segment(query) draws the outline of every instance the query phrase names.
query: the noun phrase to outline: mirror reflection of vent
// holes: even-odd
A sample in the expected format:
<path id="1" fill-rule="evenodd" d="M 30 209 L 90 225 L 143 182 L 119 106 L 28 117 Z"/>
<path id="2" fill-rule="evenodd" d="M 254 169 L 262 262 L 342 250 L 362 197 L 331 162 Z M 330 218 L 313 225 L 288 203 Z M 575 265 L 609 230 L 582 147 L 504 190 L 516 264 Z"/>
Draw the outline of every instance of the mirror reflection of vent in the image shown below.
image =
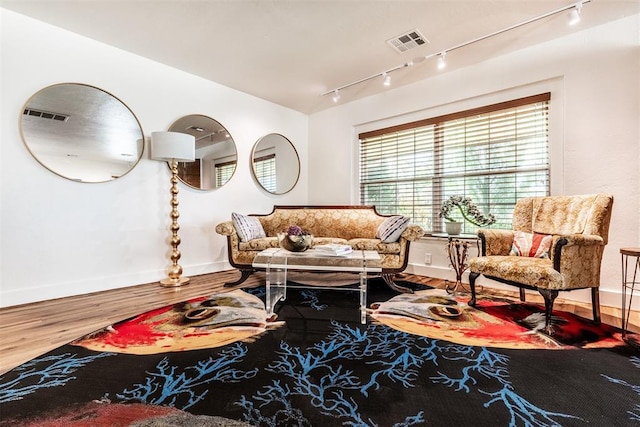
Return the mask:
<path id="1" fill-rule="evenodd" d="M 65 122 L 71 117 L 68 115 L 63 114 L 50 112 L 26 108 L 23 114 L 28 116 L 39 117 L 45 119 Z"/>
<path id="2" fill-rule="evenodd" d="M 406 33 L 388 40 L 386 42 L 393 48 L 400 53 L 402 53 L 426 44 L 430 43 L 416 28 Z"/>

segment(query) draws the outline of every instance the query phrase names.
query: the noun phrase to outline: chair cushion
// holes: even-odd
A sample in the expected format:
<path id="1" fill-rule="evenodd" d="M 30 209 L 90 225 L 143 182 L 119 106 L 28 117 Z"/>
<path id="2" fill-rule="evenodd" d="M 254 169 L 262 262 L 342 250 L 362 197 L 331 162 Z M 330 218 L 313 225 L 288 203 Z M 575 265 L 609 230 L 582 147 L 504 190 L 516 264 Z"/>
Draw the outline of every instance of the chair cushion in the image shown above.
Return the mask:
<path id="1" fill-rule="evenodd" d="M 535 233 L 529 233 L 521 231 L 515 231 L 511 250 L 509 255 L 516 256 L 522 256 L 542 258 L 547 257 L 548 259 L 552 241 L 552 236 Z"/>
<path id="2" fill-rule="evenodd" d="M 399 215 L 395 215 L 385 219 L 380 225 L 377 230 L 376 237 L 380 239 L 383 243 L 390 243 L 398 241 L 401 235 L 408 226 L 409 224 L 410 218 Z"/>
<path id="3" fill-rule="evenodd" d="M 594 204 L 598 195 L 591 195 L 565 196 L 550 196 L 533 199 L 532 231 L 543 234 L 580 234 L 584 233 L 586 225 L 593 214 Z"/>
<path id="4" fill-rule="evenodd" d="M 232 221 L 239 237 L 242 243 L 253 239 L 266 237 L 264 230 L 258 218 L 233 212 L 232 215 Z"/>
<path id="5" fill-rule="evenodd" d="M 553 267 L 552 261 L 548 258 L 523 257 L 515 256 L 489 256 L 485 257 L 472 258 L 469 262 L 469 270 L 472 272 L 494 277 L 513 282 L 539 288 L 561 290 L 565 288 L 562 275 L 557 271 Z"/>

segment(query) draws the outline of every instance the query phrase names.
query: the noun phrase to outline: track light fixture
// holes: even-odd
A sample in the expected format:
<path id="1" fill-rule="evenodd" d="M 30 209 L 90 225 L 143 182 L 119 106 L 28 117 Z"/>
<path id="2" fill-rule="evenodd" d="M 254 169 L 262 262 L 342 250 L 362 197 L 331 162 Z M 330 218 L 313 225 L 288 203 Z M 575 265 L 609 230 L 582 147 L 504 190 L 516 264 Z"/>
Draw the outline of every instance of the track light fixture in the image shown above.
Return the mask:
<path id="1" fill-rule="evenodd" d="M 446 61 L 445 59 L 446 55 L 446 51 L 443 51 L 443 52 L 439 54 L 437 62 L 437 68 L 440 70 L 446 68 Z"/>
<path id="2" fill-rule="evenodd" d="M 582 3 L 577 3 L 570 12 L 569 17 L 569 25 L 575 25 L 579 23 L 581 19 L 581 15 Z"/>
<path id="3" fill-rule="evenodd" d="M 320 95 L 323 96 L 333 94 L 332 100 L 337 103 L 340 99 L 339 91 L 379 77 L 383 77 L 383 84 L 389 87 L 391 78 L 390 73 L 404 68 L 413 66 L 414 62 L 419 63 L 425 60 L 437 57 L 437 63 L 438 69 L 443 69 L 446 65 L 445 57 L 447 53 L 504 33 L 509 31 L 566 11 L 570 9 L 570 25 L 574 25 L 580 21 L 580 16 L 583 5 L 592 1 L 590 0 L 581 0 L 576 2 L 534 17 L 494 32 L 443 50 L 440 52 L 427 55 L 423 57 L 414 58 L 414 60 L 384 71 L 341 86 L 323 93 Z"/>
<path id="4" fill-rule="evenodd" d="M 391 78 L 389 75 L 390 73 L 406 67 L 410 67 L 413 66 L 413 61 L 408 61 L 408 62 L 390 69 L 383 72 L 372 75 L 359 80 L 339 87 L 331 90 L 322 94 L 321 97 L 329 94 L 333 94 L 333 99 L 336 103 L 340 98 L 338 92 L 349 87 L 368 81 L 375 78 L 381 77 L 385 78 L 383 85 L 388 80 L 390 85 Z"/>
<path id="5" fill-rule="evenodd" d="M 383 74 L 384 81 L 383 79 L 383 85 L 389 87 L 391 83 L 391 76 L 385 72 Z"/>

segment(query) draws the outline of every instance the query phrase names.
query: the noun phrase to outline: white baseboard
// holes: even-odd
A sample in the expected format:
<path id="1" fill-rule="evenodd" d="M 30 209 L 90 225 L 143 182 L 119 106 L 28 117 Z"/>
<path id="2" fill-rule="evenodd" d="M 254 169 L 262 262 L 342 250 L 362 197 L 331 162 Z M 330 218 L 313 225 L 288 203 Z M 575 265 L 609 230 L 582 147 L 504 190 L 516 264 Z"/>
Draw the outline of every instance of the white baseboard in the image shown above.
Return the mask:
<path id="1" fill-rule="evenodd" d="M 0 307 L 6 307 L 36 302 L 116 289 L 158 281 L 166 276 L 166 270 L 152 270 L 143 272 L 120 275 L 116 275 L 92 278 L 87 280 L 52 283 L 31 287 L 0 291 Z M 183 266 L 185 276 L 191 276 L 232 269 L 231 265 L 226 262 L 217 262 L 205 263 L 197 265 Z"/>

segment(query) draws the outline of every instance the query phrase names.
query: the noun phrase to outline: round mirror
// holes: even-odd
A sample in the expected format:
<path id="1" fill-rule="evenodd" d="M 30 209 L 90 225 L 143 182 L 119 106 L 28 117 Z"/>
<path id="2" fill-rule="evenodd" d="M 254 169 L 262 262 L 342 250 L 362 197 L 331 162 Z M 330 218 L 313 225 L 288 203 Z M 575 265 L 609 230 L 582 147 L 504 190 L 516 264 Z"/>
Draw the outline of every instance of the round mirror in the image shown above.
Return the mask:
<path id="1" fill-rule="evenodd" d="M 144 150 L 144 138 L 142 129 L 136 117 L 130 109 L 116 97 L 98 88 L 83 84 L 73 83 L 63 83 L 47 87 L 34 94 L 24 106 L 21 121 L 21 132 L 26 147 L 37 161 L 55 174 L 74 181 L 95 183 L 110 181 L 120 177 L 132 170 L 141 158 Z"/>
<path id="2" fill-rule="evenodd" d="M 219 122 L 207 116 L 201 115 L 189 115 L 181 118 L 172 124 L 168 131 L 190 134 L 195 137 L 196 145 L 196 158 L 194 162 L 178 162 L 178 177 L 182 182 L 191 187 L 202 190 L 211 190 L 221 187 L 231 178 L 235 171 L 237 163 L 237 154 L 235 142 L 228 132 Z"/>
<path id="3" fill-rule="evenodd" d="M 262 187 L 265 190 L 273 194 L 284 194 L 290 191 L 296 184 L 298 180 L 300 172 L 300 164 L 298 154 L 294 146 L 287 138 L 279 134 L 273 133 L 265 136 L 259 139 L 254 146 L 252 152 L 252 169 L 254 177 Z"/>

